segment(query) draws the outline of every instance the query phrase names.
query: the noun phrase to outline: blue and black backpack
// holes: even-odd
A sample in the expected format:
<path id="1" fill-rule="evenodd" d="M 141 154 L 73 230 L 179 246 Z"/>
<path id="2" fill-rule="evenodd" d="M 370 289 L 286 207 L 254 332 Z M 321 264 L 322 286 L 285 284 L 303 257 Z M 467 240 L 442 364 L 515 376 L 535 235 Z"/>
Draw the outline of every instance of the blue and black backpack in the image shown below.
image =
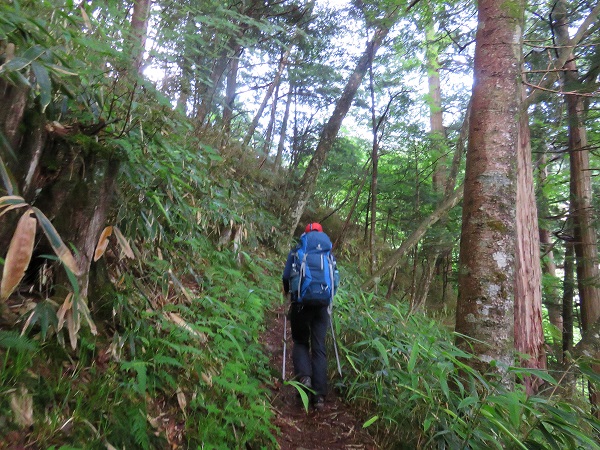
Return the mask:
<path id="1" fill-rule="evenodd" d="M 290 289 L 296 298 L 295 301 L 305 304 L 327 306 L 332 302 L 338 283 L 339 277 L 336 266 L 336 262 L 331 252 L 332 248 L 331 240 L 324 232 L 313 231 L 302 235 L 294 256 L 290 281 Z"/>

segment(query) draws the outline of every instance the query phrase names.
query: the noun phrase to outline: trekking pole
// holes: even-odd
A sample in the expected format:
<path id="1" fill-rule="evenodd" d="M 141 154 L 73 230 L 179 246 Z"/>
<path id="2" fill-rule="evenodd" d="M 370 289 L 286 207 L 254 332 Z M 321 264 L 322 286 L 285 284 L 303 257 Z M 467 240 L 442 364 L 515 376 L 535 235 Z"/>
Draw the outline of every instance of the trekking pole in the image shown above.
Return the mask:
<path id="1" fill-rule="evenodd" d="M 284 314 L 284 321 L 283 342 L 283 353 L 282 374 L 282 381 L 285 381 L 286 375 L 286 363 L 287 331 L 287 314 Z"/>
<path id="2" fill-rule="evenodd" d="M 340 377 L 342 377 L 342 373 L 340 361 L 337 346 L 334 330 L 331 312 L 330 314 L 330 324 L 333 341 L 334 350 L 337 364 L 338 374 L 339 372 Z"/>

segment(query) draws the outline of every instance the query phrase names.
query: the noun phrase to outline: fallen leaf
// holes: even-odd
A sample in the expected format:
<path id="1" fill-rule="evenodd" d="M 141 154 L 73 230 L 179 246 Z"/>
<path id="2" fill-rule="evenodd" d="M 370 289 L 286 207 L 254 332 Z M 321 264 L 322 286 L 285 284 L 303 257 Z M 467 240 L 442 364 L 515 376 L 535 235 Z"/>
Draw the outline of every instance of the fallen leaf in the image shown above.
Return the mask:
<path id="1" fill-rule="evenodd" d="M 13 291 L 22 279 L 31 259 L 35 238 L 37 222 L 35 218 L 31 217 L 31 208 L 21 216 L 17 225 L 9 246 L 4 265 L 3 272 L 2 281 L 0 285 L 0 299 L 6 299 Z"/>
<path id="2" fill-rule="evenodd" d="M 27 428 L 33 425 L 33 397 L 24 386 L 21 386 L 18 392 L 11 393 L 10 398 L 10 404 L 14 417 L 15 422 L 20 426 L 24 428 Z"/>

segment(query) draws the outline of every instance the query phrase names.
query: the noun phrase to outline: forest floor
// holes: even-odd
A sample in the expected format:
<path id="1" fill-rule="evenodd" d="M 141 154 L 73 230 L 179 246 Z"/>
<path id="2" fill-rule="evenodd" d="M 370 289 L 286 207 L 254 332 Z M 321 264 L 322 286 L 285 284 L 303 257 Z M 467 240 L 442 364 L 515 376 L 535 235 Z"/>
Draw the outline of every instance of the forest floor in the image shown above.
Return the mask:
<path id="1" fill-rule="evenodd" d="M 281 450 L 312 450 L 357 449 L 374 450 L 378 448 L 374 440 L 362 426 L 364 419 L 359 419 L 354 413 L 352 407 L 344 403 L 333 387 L 334 382 L 330 379 L 330 385 L 324 408 L 318 412 L 311 407 L 307 413 L 297 396 L 297 391 L 293 386 L 282 384 L 280 377 L 272 388 L 272 404 L 275 414 L 274 424 L 281 432 L 277 439 Z M 267 327 L 262 337 L 263 343 L 269 354 L 273 366 L 280 375 L 283 367 L 283 338 L 284 316 L 288 305 L 280 305 L 267 316 Z M 293 367 L 291 358 L 292 342 L 289 321 L 287 321 L 286 381 L 293 378 Z"/>

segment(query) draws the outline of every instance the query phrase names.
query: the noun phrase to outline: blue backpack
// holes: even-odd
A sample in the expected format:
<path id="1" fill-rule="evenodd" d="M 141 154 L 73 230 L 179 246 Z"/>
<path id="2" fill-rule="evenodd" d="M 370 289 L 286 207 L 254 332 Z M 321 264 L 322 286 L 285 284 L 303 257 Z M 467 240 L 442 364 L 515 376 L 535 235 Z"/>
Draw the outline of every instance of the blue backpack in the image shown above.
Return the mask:
<path id="1" fill-rule="evenodd" d="M 297 294 L 296 301 L 303 304 L 328 306 L 332 301 L 338 282 L 339 277 L 336 267 L 336 262 L 331 252 L 332 248 L 331 240 L 325 233 L 316 231 L 303 234 L 296 250 L 295 257 L 292 267 L 292 273 L 290 282 L 291 291 Z"/>

